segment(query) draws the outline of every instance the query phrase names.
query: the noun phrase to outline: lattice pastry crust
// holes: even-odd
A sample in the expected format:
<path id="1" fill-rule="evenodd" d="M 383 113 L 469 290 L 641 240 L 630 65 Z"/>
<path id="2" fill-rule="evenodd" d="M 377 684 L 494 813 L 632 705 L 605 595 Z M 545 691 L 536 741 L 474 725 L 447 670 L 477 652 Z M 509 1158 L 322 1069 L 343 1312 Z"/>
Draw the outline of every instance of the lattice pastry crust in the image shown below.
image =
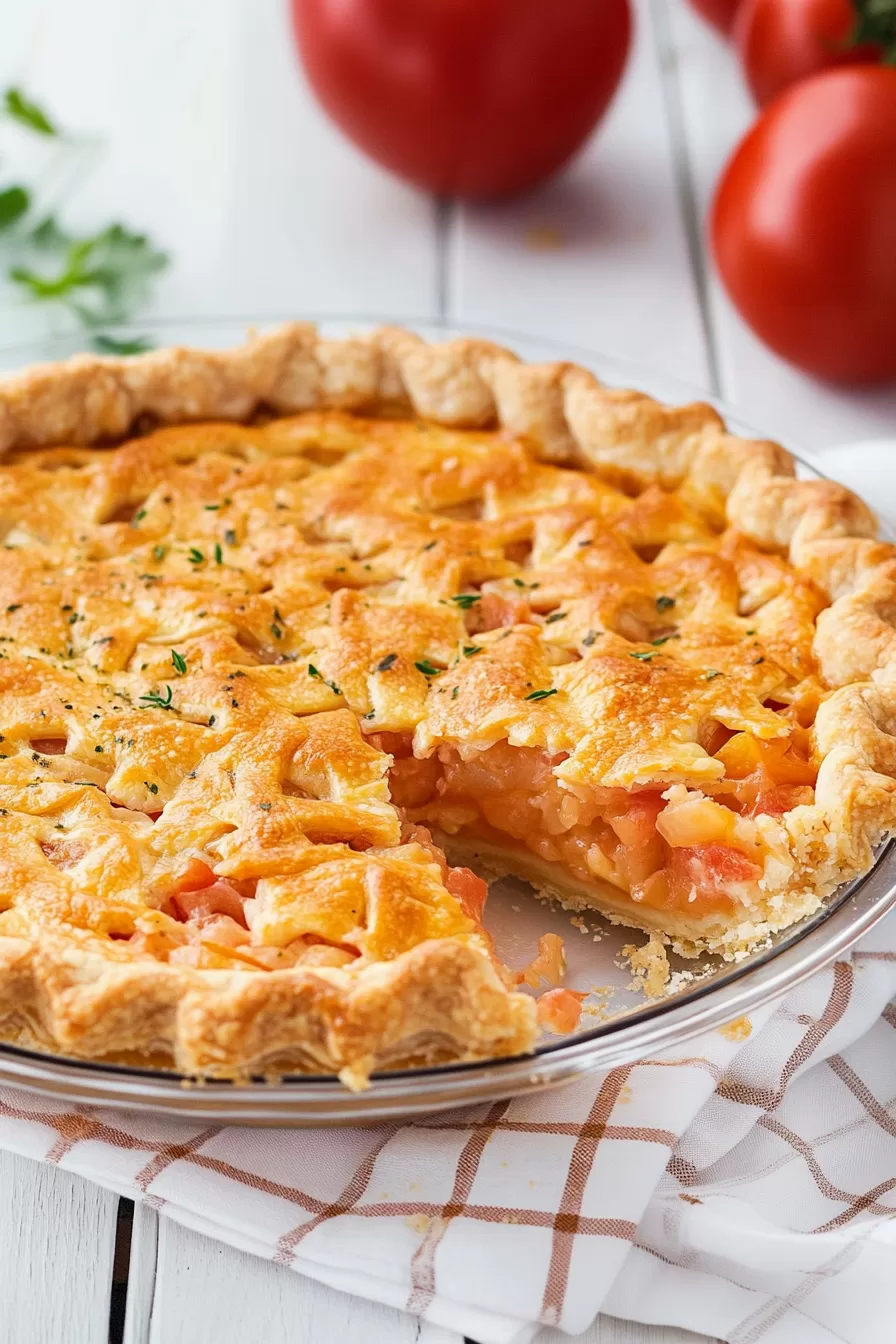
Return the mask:
<path id="1" fill-rule="evenodd" d="M 83 357 L 23 372 L 0 383 L 0 507 L 5 547 L 0 579 L 0 1008 L 5 1038 L 85 1057 L 171 1063 L 191 1075 L 232 1077 L 291 1068 L 338 1072 L 353 1086 L 384 1064 L 517 1054 L 536 1040 L 536 1004 L 495 956 L 480 921 L 482 882 L 442 858 L 524 875 L 563 900 L 658 934 L 688 955 L 707 947 L 733 957 L 815 908 L 837 884 L 868 870 L 874 845 L 896 825 L 896 555 L 862 501 L 832 482 L 799 480 L 780 446 L 733 437 L 708 405 L 668 408 L 637 392 L 609 389 L 576 365 L 533 366 L 482 340 L 431 345 L 403 330 L 325 341 L 311 325 L 289 323 L 230 352 L 171 349 L 125 359 Z"/>

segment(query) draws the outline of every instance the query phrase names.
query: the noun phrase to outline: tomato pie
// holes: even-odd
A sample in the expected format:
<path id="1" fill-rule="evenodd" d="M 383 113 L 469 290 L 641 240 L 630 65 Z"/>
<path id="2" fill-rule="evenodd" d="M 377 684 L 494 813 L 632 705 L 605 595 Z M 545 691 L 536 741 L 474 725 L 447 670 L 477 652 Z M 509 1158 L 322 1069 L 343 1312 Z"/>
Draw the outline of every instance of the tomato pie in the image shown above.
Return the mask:
<path id="1" fill-rule="evenodd" d="M 328 341 L 307 324 L 288 324 L 230 351 L 165 350 L 122 359 L 85 357 L 27 370 L 0 383 L 0 859 L 0 1031 L 8 1042 L 82 1057 L 174 1066 L 190 1076 L 236 1078 L 290 1071 L 333 1072 L 359 1087 L 374 1068 L 524 1053 L 536 1041 L 538 1008 L 524 985 L 563 967 L 546 944 L 534 972 L 502 966 L 481 921 L 487 876 L 514 873 L 571 909 L 596 910 L 689 956 L 708 950 L 732 959 L 814 910 L 837 885 L 869 869 L 874 847 L 896 822 L 896 548 L 878 540 L 871 511 L 839 484 L 799 480 L 780 446 L 734 437 L 708 405 L 666 408 L 641 393 L 607 388 L 578 366 L 529 366 L 504 349 L 474 339 L 433 345 L 399 329 Z"/>

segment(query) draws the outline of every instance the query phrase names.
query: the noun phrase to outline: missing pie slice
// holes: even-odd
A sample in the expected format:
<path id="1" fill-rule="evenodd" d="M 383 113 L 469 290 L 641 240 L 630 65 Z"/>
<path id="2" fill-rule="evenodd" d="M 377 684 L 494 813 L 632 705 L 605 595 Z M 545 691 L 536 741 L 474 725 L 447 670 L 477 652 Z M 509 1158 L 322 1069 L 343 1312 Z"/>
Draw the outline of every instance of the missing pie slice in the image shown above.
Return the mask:
<path id="1" fill-rule="evenodd" d="M 869 509 L 838 484 L 799 480 L 779 446 L 735 438 L 707 405 L 668 409 L 639 393 L 606 388 L 577 366 L 528 366 L 497 346 L 470 340 L 434 346 L 397 329 L 334 342 L 291 323 L 228 353 L 173 349 L 126 359 L 81 358 L 24 372 L 0 384 L 0 514 L 5 552 L 0 574 L 0 1028 L 6 1040 L 78 1056 L 166 1064 L 193 1076 L 236 1078 L 294 1070 L 336 1072 L 356 1087 L 377 1067 L 524 1053 L 536 1041 L 536 1004 L 520 985 L 563 969 L 557 948 L 546 944 L 534 972 L 502 966 L 481 923 L 486 874 L 516 873 L 571 908 L 595 909 L 691 955 L 708 950 L 733 958 L 816 908 L 837 885 L 869 869 L 873 846 L 896 825 L 896 549 L 878 540 Z M 553 1022 L 575 1020 L 555 994 Z"/>

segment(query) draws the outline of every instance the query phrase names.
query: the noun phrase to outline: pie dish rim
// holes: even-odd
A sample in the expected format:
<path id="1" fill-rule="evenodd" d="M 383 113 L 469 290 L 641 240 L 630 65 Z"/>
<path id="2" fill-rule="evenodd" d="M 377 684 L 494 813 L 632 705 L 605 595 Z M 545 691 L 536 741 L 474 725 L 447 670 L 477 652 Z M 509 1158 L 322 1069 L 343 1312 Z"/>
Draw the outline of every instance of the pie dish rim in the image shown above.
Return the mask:
<path id="1" fill-rule="evenodd" d="M 439 1068 L 464 1068 L 469 1066 L 463 1063 L 457 1064 L 452 1063 L 444 1066 L 436 1066 Z M 113 359 L 105 358 L 98 362 L 105 367 L 120 361 Z M 108 1067 L 100 1061 L 91 1061 L 78 1058 L 78 1064 L 95 1062 L 98 1067 Z M 329 1075 L 305 1075 L 308 1081 L 316 1080 L 322 1077 L 326 1077 Z M 867 873 L 855 879 L 855 881 L 862 881 L 865 877 L 869 876 L 873 869 Z M 416 1069 L 409 1071 L 416 1075 L 426 1071 L 423 1069 Z M 811 928 L 814 924 L 815 916 L 810 916 L 808 921 Z M 828 914 L 819 912 L 819 918 L 822 922 Z M 590 1033 L 579 1033 L 578 1039 L 585 1037 Z M 65 1055 L 54 1055 L 53 1058 L 57 1058 L 66 1059 Z M 131 364 L 134 362 L 129 360 L 128 363 Z M 795 928 L 800 928 L 798 924 Z M 493 1061 L 483 1061 L 489 1063 Z M 813 472 L 816 469 L 812 468 Z M 599 363 L 599 356 L 597 358 Z"/>

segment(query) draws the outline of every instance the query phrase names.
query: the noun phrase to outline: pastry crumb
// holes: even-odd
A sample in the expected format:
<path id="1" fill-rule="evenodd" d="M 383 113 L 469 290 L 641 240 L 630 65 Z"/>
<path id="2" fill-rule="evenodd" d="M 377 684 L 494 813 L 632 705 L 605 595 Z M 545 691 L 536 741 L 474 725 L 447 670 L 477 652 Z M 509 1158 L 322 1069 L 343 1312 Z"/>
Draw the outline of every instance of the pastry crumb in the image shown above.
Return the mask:
<path id="1" fill-rule="evenodd" d="M 646 944 L 639 947 L 630 944 L 623 948 L 622 955 L 626 959 L 633 974 L 633 978 L 629 988 L 634 992 L 641 992 L 652 998 L 661 997 L 667 992 L 671 975 L 668 957 L 662 938 L 659 934 L 653 933 Z"/>
<path id="2" fill-rule="evenodd" d="M 752 1032 L 752 1025 L 750 1021 L 745 1015 L 719 1028 L 721 1034 L 727 1039 L 733 1041 L 743 1041 L 749 1038 Z"/>

